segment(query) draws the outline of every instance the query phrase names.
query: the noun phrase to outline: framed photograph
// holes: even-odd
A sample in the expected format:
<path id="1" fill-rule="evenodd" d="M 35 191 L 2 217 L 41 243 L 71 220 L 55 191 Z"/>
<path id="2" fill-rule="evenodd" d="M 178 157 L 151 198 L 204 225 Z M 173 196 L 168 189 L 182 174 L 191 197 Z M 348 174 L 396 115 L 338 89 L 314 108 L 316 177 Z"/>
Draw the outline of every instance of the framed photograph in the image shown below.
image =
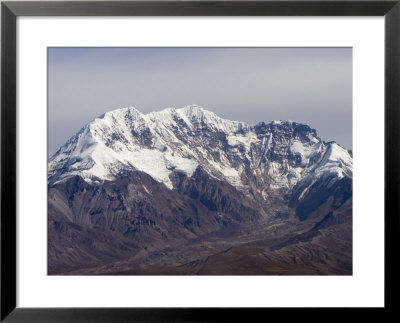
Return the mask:
<path id="1" fill-rule="evenodd" d="M 1 72 L 1 320 L 6 322 L 29 321 L 81 322 L 88 321 L 235 321 L 273 309 L 358 308 L 394 309 L 395 299 L 391 296 L 398 286 L 398 278 L 393 274 L 399 225 L 398 195 L 399 24 L 400 4 L 396 1 L 102 1 L 44 2 L 3 1 L 1 7 Z"/>

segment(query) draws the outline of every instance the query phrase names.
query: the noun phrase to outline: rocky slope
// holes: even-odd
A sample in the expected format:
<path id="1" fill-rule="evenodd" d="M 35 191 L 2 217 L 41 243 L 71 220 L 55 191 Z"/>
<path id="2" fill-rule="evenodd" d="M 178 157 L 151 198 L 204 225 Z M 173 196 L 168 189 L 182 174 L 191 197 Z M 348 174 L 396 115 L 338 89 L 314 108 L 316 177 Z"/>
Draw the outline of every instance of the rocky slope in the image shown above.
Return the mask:
<path id="1" fill-rule="evenodd" d="M 351 273 L 351 207 L 352 185 L 352 157 L 350 152 L 333 142 L 324 142 L 317 136 L 316 131 L 305 125 L 293 122 L 276 121 L 252 125 L 223 119 L 199 106 L 189 106 L 179 109 L 170 108 L 144 115 L 134 108 L 119 109 L 105 114 L 86 125 L 50 158 L 48 171 L 49 193 L 49 273 L 111 274 L 116 273 L 164 273 L 207 274 L 205 264 L 222 258 L 219 254 L 228 248 L 247 250 L 246 244 L 256 245 L 265 258 L 278 259 L 272 264 L 254 265 L 265 273 L 297 273 L 321 273 Z M 339 229 L 344 232 L 345 254 L 339 257 L 341 261 L 332 265 L 315 267 L 315 259 L 309 263 L 303 259 L 307 254 L 298 244 L 311 244 L 306 251 L 317 247 L 334 258 L 337 241 L 325 240 L 330 242 L 322 248 L 319 236 Z M 305 264 L 299 267 L 288 257 L 270 256 L 289 252 L 304 260 Z M 230 274 L 234 268 L 221 262 L 216 274 Z M 253 271 L 249 268 L 240 272 L 245 274 Z M 271 266 L 283 270 L 270 271 Z"/>

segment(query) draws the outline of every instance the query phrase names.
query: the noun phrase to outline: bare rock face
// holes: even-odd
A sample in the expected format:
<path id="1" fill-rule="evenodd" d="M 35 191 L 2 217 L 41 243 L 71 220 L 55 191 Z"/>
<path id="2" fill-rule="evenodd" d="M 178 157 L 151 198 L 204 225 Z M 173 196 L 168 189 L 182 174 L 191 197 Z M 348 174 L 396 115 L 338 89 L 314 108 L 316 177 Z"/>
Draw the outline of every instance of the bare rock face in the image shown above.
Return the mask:
<path id="1" fill-rule="evenodd" d="M 50 158 L 48 176 L 49 244 L 49 274 L 339 274 L 352 274 L 352 157 L 350 152 L 333 142 L 324 142 L 317 135 L 315 130 L 305 125 L 293 122 L 276 121 L 269 123 L 261 122 L 253 126 L 240 122 L 225 120 L 198 106 L 190 106 L 180 109 L 171 108 L 145 115 L 132 107 L 108 112 L 85 126 Z"/>

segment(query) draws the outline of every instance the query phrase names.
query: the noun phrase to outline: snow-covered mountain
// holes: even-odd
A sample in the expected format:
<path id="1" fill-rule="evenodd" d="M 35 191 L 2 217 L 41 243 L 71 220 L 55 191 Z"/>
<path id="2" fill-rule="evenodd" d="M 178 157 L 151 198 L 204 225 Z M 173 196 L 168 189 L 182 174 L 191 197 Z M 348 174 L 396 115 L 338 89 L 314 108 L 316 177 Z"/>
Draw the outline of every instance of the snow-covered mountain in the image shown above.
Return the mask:
<path id="1" fill-rule="evenodd" d="M 199 166 L 213 177 L 227 182 L 243 192 L 249 192 L 253 185 L 260 187 L 263 195 L 269 191 L 282 189 L 289 190 L 301 181 L 304 191 L 320 178 L 329 178 L 334 181 L 352 176 L 352 158 L 350 152 L 333 142 L 326 143 L 317 136 L 316 131 L 303 124 L 285 121 L 261 122 L 255 125 L 223 119 L 197 105 L 191 105 L 180 109 L 168 108 L 158 112 L 143 114 L 133 107 L 119 109 L 108 112 L 86 125 L 49 159 L 49 183 L 53 184 L 79 174 L 88 183 L 100 183 L 106 180 L 112 180 L 125 171 L 130 170 L 138 170 L 148 174 L 157 181 L 172 189 L 171 173 L 180 172 L 190 177 Z"/>
<path id="2" fill-rule="evenodd" d="M 99 273 L 197 273 L 247 274 L 251 273 L 350 274 L 352 269 L 352 154 L 338 144 L 321 140 L 315 130 L 306 125 L 289 121 L 260 122 L 254 125 L 222 119 L 212 112 L 195 105 L 178 108 L 168 108 L 161 111 L 144 114 L 131 107 L 108 112 L 86 125 L 50 158 L 48 170 L 49 273 L 65 273 L 76 269 L 78 274 Z"/>

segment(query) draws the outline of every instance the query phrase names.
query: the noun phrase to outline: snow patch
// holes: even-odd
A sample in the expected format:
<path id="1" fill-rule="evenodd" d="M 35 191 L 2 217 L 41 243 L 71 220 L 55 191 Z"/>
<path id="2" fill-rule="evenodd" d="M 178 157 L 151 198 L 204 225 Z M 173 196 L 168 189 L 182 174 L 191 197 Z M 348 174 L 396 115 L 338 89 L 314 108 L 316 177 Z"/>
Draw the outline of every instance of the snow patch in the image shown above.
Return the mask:
<path id="1" fill-rule="evenodd" d="M 257 136 L 253 133 L 249 132 L 244 135 L 245 136 L 239 135 L 231 135 L 227 137 L 228 143 L 228 145 L 233 146 L 240 146 L 244 147 L 246 151 L 249 151 L 252 143 L 256 143 L 258 140 Z"/>

